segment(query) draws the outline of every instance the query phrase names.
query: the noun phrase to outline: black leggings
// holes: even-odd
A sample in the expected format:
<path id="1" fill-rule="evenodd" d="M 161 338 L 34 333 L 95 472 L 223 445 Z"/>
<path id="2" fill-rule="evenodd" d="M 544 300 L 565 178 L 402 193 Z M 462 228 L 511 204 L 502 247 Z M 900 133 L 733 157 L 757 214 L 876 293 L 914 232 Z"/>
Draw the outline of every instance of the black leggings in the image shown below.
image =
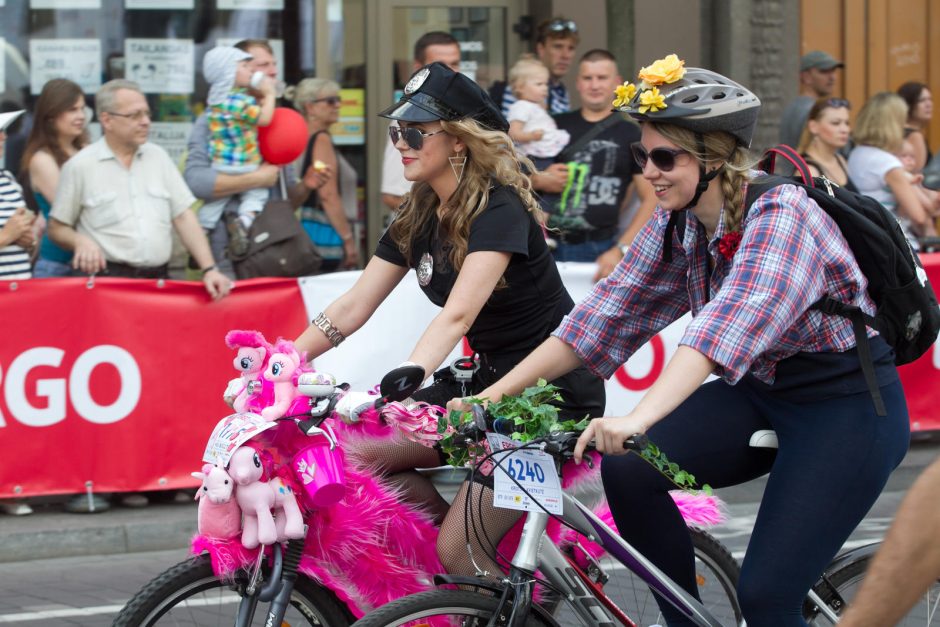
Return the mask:
<path id="1" fill-rule="evenodd" d="M 801 605 L 806 593 L 874 503 L 893 469 L 902 461 L 909 443 L 909 421 L 902 388 L 898 381 L 881 388 L 889 416 L 877 417 L 869 392 L 799 403 L 757 391 L 743 382 L 734 386 L 715 380 L 702 386 L 671 414 L 651 428 L 648 435 L 669 459 L 694 475 L 698 481 L 719 488 L 737 484 L 770 473 L 743 564 L 738 595 L 748 626 L 802 626 Z M 683 588 L 697 596 L 692 545 L 682 518 L 668 493 L 672 485 L 635 454 L 622 456 L 605 456 L 602 465 L 603 483 L 619 532 Z M 780 443 L 778 451 L 749 447 L 752 432 L 764 429 L 775 429 Z M 660 605 L 669 625 L 690 625 L 665 601 Z"/>

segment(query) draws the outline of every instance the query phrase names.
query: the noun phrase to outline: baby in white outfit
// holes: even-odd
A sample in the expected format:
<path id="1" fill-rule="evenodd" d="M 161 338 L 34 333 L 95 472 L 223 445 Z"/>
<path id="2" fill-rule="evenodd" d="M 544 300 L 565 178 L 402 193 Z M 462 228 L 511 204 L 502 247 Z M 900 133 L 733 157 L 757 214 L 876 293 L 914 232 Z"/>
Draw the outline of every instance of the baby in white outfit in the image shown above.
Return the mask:
<path id="1" fill-rule="evenodd" d="M 544 158 L 554 158 L 570 141 L 569 133 L 558 128 L 546 109 L 549 86 L 549 69 L 532 55 L 524 55 L 509 71 L 509 83 L 514 94 L 519 99 L 508 107 L 508 118 L 510 125 L 509 134 L 521 152 L 531 157 Z"/>

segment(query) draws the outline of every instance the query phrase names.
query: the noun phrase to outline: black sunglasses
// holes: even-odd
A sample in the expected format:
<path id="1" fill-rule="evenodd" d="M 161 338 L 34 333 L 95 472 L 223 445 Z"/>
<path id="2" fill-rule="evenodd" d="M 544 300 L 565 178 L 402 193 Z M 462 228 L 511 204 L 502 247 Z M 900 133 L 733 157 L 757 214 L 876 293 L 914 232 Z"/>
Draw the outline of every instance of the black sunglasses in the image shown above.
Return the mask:
<path id="1" fill-rule="evenodd" d="M 412 150 L 421 150 L 424 142 L 424 138 L 445 132 L 443 129 L 433 132 L 424 132 L 414 127 L 409 127 L 389 126 L 389 135 L 393 145 L 397 144 L 402 138 Z"/>
<path id="2" fill-rule="evenodd" d="M 552 32 L 560 32 L 564 31 L 577 32 L 577 26 L 575 22 L 571 20 L 563 20 L 557 19 L 552 21 L 547 25 L 547 29 Z"/>
<path id="3" fill-rule="evenodd" d="M 847 99 L 837 98 L 827 98 L 826 103 L 829 107 L 836 108 L 850 108 L 850 103 Z"/>
<path id="4" fill-rule="evenodd" d="M 641 142 L 635 142 L 631 144 L 631 149 L 634 159 L 641 170 L 645 168 L 648 161 L 651 160 L 656 168 L 663 172 L 669 172 L 676 166 L 677 157 L 691 154 L 687 151 L 682 149 L 674 149 L 658 147 L 648 152 Z"/>
<path id="5" fill-rule="evenodd" d="M 339 96 L 328 96 L 330 97 L 319 98 L 314 100 L 313 102 L 316 103 L 324 102 L 330 104 L 328 105 L 334 106 L 343 102 Z"/>

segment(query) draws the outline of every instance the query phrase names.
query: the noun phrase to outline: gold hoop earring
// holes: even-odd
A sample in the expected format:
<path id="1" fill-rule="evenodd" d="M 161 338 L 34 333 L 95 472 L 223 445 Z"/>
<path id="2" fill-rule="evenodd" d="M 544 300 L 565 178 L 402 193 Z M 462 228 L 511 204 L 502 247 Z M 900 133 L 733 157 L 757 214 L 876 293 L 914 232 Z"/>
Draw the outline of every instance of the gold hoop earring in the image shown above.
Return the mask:
<path id="1" fill-rule="evenodd" d="M 458 184 L 461 180 L 467 160 L 467 156 L 457 153 L 457 155 L 449 157 L 449 162 L 453 172 L 457 180 Z"/>

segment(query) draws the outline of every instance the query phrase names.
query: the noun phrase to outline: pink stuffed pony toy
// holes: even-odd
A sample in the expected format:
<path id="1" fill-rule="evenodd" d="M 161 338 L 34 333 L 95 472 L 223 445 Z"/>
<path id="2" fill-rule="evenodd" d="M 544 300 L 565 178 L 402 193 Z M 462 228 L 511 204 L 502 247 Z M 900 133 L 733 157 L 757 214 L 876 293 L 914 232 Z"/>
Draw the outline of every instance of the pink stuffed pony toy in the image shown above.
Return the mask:
<path id="1" fill-rule="evenodd" d="M 250 396 L 248 391 L 250 382 L 258 380 L 267 363 L 267 359 L 273 353 L 273 348 L 265 339 L 262 334 L 256 331 L 233 330 L 227 333 L 225 339 L 226 345 L 230 348 L 237 349 L 237 354 L 233 362 L 236 369 L 241 371 L 241 384 L 233 403 L 234 410 L 240 414 L 250 410 L 249 404 Z"/>
<path id="2" fill-rule="evenodd" d="M 273 383 L 274 393 L 274 398 L 271 404 L 261 410 L 261 415 L 265 420 L 272 421 L 287 415 L 290 408 L 297 394 L 295 375 L 301 367 L 302 361 L 301 355 L 297 352 L 292 343 L 280 339 L 274 347 L 274 353 L 270 355 L 266 368 L 262 375 L 264 379 Z"/>
<path id="3" fill-rule="evenodd" d="M 194 498 L 199 501 L 197 523 L 199 533 L 210 537 L 222 539 L 229 539 L 237 536 L 241 528 L 241 512 L 237 503 L 232 497 L 234 486 L 234 482 L 226 471 L 217 465 L 206 464 L 203 467 L 201 472 L 190 473 L 196 478 L 202 480 L 202 484 Z"/>
<path id="4" fill-rule="evenodd" d="M 243 445 L 234 452 L 229 462 L 229 474 L 237 485 L 235 494 L 238 505 L 244 515 L 241 540 L 242 544 L 249 549 L 256 548 L 258 544 L 269 545 L 285 539 L 296 539 L 304 536 L 304 521 L 292 489 L 279 476 L 264 481 L 265 466 L 262 462 L 263 453 L 248 445 Z"/>

